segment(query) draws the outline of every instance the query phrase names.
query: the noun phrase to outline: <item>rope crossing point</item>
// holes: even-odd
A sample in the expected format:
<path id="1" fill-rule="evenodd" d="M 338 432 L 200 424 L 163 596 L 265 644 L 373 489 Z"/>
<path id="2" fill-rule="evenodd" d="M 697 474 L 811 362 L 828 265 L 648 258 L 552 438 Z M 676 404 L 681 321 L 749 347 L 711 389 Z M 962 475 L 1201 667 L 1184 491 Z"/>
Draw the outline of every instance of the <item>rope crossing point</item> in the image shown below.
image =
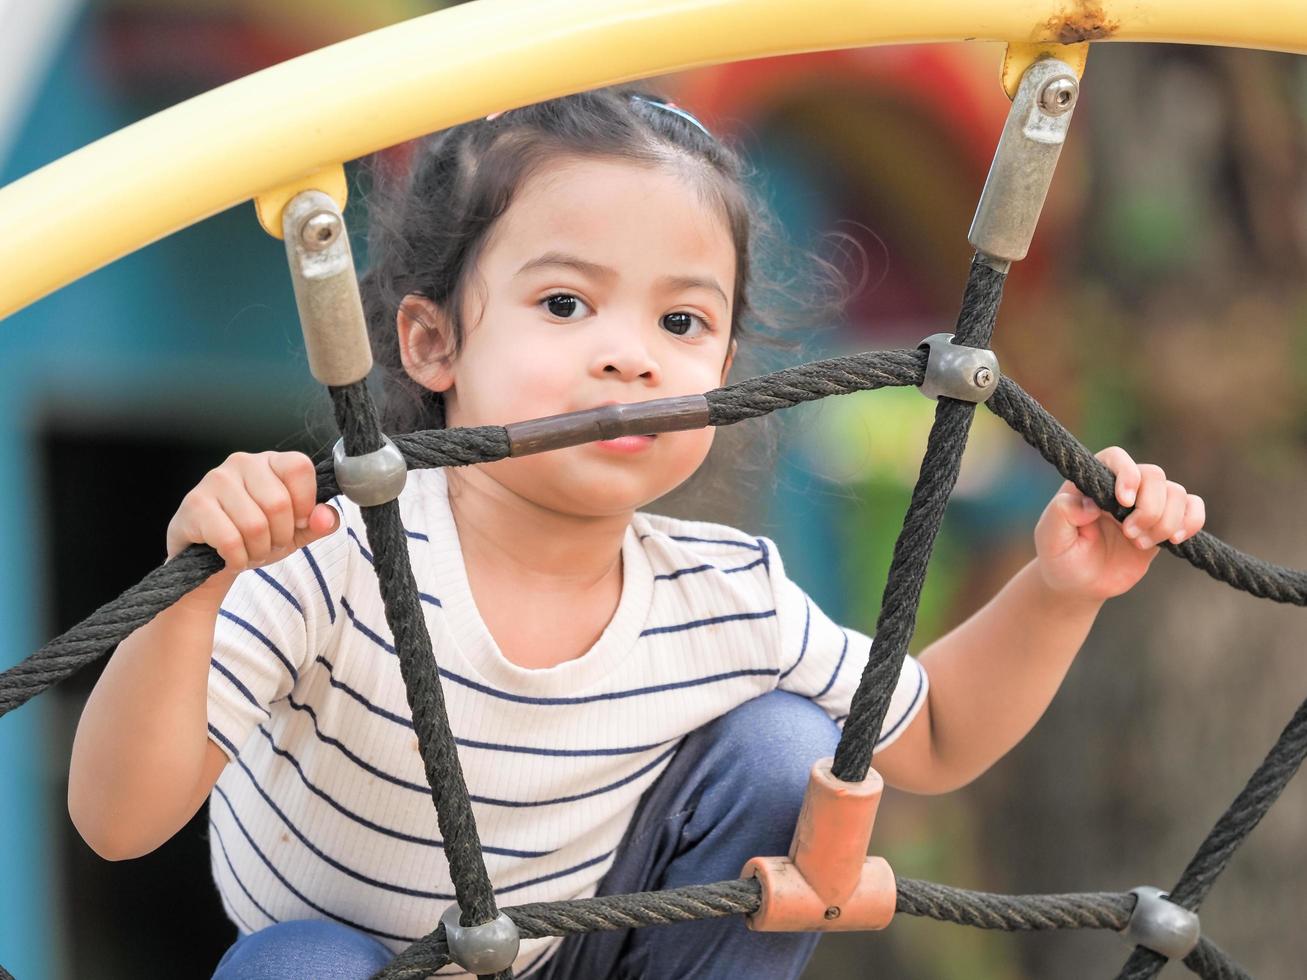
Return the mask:
<path id="1" fill-rule="evenodd" d="M 396 502 L 362 509 L 419 743 L 465 927 L 491 921 L 499 914 L 484 863 L 431 649 L 415 590 Z M 835 756 L 836 776 L 855 781 L 868 772 L 872 745 L 913 630 L 925 570 L 960 463 L 975 405 L 941 397 L 918 480 L 894 552 L 870 659 Z M 195 544 L 0 677 L 0 717 L 104 653 L 223 566 L 214 549 Z M 1135 899 L 1130 893 L 1004 896 L 899 878 L 897 911 L 975 927 L 1016 931 L 1081 928 L 1121 930 L 1129 922 Z M 747 879 L 661 892 L 504 908 L 524 939 L 695 920 L 758 911 L 760 885 Z M 728 425 L 822 397 L 884 387 L 919 385 L 925 376 L 925 351 L 881 351 L 815 362 L 706 393 L 708 425 Z M 1257 770 L 1209 834 L 1171 892 L 1172 902 L 1195 911 L 1215 880 L 1307 756 L 1307 708 L 1305 701 Z M 1131 511 L 1114 503 L 1112 473 L 1012 380 L 1003 377 L 987 405 L 1068 479 L 1120 520 Z M 1204 531 L 1179 545 L 1161 545 L 1217 579 L 1261 598 L 1307 605 L 1307 574 L 1250 557 Z M 393 437 L 409 467 L 456 466 L 506 458 L 514 448 L 507 428 L 487 427 L 433 431 Z M 988 346 L 1006 275 L 977 260 L 971 269 L 954 342 Z M 375 410 L 364 383 L 329 388 L 345 447 L 351 457 L 372 452 L 383 444 Z M 452 961 L 441 925 L 382 969 L 377 980 L 423 977 Z M 1204 980 L 1235 980 L 1249 975 L 1205 937 L 1182 961 Z M 1118 976 L 1123 980 L 1154 977 L 1166 958 L 1140 946 Z M 330 461 L 318 465 L 319 502 L 338 494 Z M 486 976 L 509 980 L 511 969 Z"/>

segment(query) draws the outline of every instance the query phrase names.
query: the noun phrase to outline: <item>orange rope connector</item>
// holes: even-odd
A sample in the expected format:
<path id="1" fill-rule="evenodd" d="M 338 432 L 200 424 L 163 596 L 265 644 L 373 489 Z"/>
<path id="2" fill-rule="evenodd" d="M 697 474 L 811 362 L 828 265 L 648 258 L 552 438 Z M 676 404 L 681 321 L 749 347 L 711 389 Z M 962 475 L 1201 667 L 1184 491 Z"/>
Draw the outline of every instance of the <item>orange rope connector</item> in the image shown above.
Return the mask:
<path id="1" fill-rule="evenodd" d="M 756 877 L 763 886 L 759 910 L 747 919 L 750 929 L 758 931 L 844 931 L 884 929 L 892 919 L 896 906 L 896 883 L 892 869 L 884 859 L 866 855 L 883 787 L 882 777 L 872 769 L 861 782 L 845 782 L 832 775 L 833 756 L 814 763 L 788 857 L 755 857 L 742 869 L 741 878 Z"/>

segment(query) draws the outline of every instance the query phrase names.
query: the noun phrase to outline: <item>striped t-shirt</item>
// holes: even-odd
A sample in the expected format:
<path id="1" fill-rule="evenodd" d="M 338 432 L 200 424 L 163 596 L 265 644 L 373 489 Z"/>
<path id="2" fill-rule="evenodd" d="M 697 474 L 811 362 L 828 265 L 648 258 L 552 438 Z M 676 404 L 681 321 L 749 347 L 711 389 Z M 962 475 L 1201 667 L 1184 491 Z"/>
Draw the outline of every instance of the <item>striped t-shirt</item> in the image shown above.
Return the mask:
<path id="1" fill-rule="evenodd" d="M 636 512 L 622 544 L 623 586 L 616 613 L 592 648 L 581 657 L 546 669 L 521 668 L 504 658 L 479 615 L 470 592 L 442 469 L 412 471 L 399 503 L 422 609 L 429 630 L 496 900 L 502 906 L 592 896 L 645 792 L 663 771 L 683 736 L 740 704 L 778 687 L 810 697 L 841 722 L 868 657 L 870 638 L 831 622 L 787 576 L 772 542 L 729 527 Z M 223 603 L 215 633 L 208 702 L 209 735 L 232 759 L 212 791 L 209 808 L 211 867 L 226 912 L 243 934 L 291 919 L 332 918 L 376 937 L 396 952 L 434 928 L 454 896 L 451 880 L 359 509 L 342 496 L 332 503 L 343 514 L 339 530 L 275 564 L 241 573 Z M 924 702 L 927 684 L 923 670 L 909 657 L 891 702 L 879 745 L 896 738 Z M 528 976 L 547 960 L 560 939 L 523 940 L 516 975 Z M 461 975 L 452 963 L 441 974 Z"/>

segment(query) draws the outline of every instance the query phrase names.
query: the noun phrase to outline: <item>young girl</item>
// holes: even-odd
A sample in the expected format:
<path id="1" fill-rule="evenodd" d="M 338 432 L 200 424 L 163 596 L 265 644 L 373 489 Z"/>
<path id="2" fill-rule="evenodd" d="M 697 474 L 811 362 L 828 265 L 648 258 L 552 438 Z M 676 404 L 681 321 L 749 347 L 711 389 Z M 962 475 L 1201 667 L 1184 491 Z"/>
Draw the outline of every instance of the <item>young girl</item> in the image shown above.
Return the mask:
<path id="1" fill-rule="evenodd" d="M 664 518 L 639 510 L 685 481 L 706 458 L 712 428 L 603 442 L 459 469 L 412 471 L 399 501 L 415 576 L 497 899 L 503 906 L 733 879 L 750 856 L 786 853 L 812 761 L 832 754 L 871 640 L 828 619 L 788 577 L 771 541 L 730 527 Z M 151 852 L 210 800 L 212 874 L 238 936 L 215 977 L 366 978 L 437 923 L 454 894 L 358 507 L 343 497 L 315 506 L 314 469 L 305 455 L 236 453 L 187 494 L 167 531 L 168 555 L 201 541 L 220 552 L 227 568 L 122 643 L 88 701 L 73 745 L 68 808 L 89 846 L 113 861 Z M 387 429 L 500 424 L 604 405 L 703 392 L 724 384 L 749 314 L 751 235 L 757 224 L 737 158 L 682 108 L 624 88 L 563 98 L 456 127 L 426 142 L 398 208 L 377 210 L 364 289 L 377 359 L 401 381 Z M 1115 447 L 1100 453 L 1131 516 L 1120 526 L 1066 483 L 1034 528 L 1037 556 L 984 608 L 903 667 L 874 763 L 889 784 L 916 792 L 943 792 L 972 780 L 1019 741 L 1043 712 L 1105 599 L 1131 588 L 1167 539 L 1179 542 L 1203 526 L 1203 502 Z M 818 934 L 753 933 L 736 917 L 676 926 L 522 942 L 517 976 L 573 978 L 798 978 Z"/>

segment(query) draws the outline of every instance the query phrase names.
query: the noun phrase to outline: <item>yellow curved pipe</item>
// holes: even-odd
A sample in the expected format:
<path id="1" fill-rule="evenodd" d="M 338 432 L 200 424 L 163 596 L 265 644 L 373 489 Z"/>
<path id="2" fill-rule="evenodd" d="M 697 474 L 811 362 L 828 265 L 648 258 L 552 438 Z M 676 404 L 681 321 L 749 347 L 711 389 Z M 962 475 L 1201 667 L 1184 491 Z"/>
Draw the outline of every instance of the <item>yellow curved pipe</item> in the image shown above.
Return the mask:
<path id="1" fill-rule="evenodd" d="M 1302 0 L 933 0 L 633 0 L 477 0 L 359 36 L 242 78 L 120 130 L 0 189 L 0 317 L 4 317 L 80 276 L 219 211 L 367 153 L 497 110 L 608 84 L 712 64 L 782 54 L 882 44 L 965 40 L 1068 44 L 1089 40 L 1168 41 L 1307 52 L 1307 3 Z"/>

